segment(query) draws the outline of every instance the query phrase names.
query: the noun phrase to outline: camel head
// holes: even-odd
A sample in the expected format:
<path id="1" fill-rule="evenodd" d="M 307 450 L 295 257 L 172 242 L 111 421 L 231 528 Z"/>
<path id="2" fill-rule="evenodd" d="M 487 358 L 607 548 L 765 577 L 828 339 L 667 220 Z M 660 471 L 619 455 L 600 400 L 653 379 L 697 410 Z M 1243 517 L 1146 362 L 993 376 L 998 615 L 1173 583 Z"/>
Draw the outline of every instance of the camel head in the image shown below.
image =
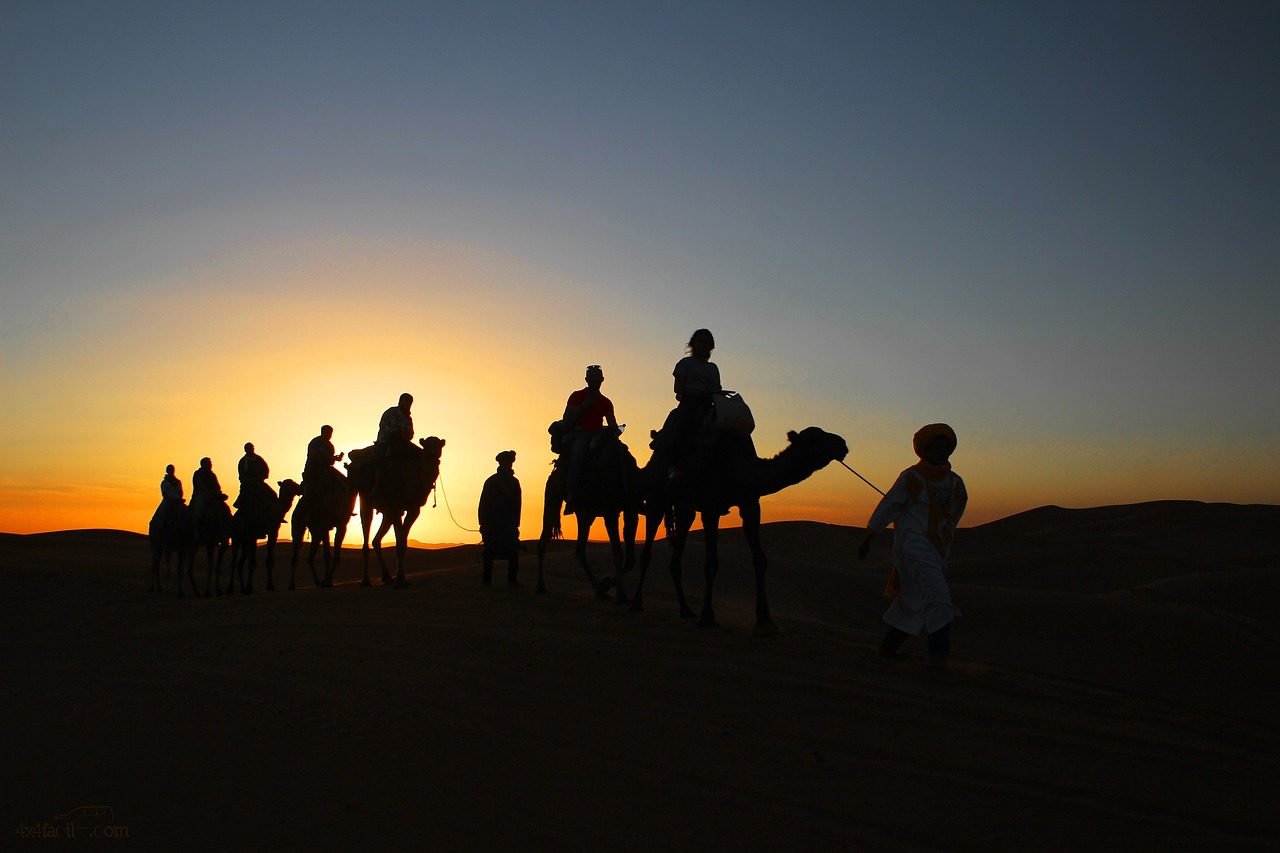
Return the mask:
<path id="1" fill-rule="evenodd" d="M 848 448 L 844 439 L 838 435 L 826 432 L 820 428 L 811 426 L 798 432 L 789 431 L 787 435 L 790 445 L 785 452 L 796 455 L 802 466 L 813 471 L 820 470 L 833 461 L 841 461 L 848 455 Z"/>
<path id="2" fill-rule="evenodd" d="M 432 459 L 439 461 L 442 455 L 443 448 L 447 441 L 435 436 L 428 437 L 419 439 L 419 443 L 423 450 L 427 455 L 428 459 Z"/>
<path id="3" fill-rule="evenodd" d="M 282 500 L 291 501 L 302 494 L 302 489 L 301 485 L 292 479 L 286 479 L 277 482 L 280 489 L 279 495 Z"/>

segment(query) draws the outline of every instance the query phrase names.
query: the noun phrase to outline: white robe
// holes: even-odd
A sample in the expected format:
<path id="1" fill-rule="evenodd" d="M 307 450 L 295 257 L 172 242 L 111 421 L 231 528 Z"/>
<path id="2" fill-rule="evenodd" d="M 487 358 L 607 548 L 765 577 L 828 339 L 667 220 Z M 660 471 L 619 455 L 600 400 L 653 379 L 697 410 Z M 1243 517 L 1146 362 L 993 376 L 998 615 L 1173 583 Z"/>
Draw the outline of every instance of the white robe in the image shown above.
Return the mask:
<path id="1" fill-rule="evenodd" d="M 913 469 L 904 470 L 874 511 L 868 524 L 868 531 L 877 532 L 894 523 L 893 561 L 902 591 L 893 601 L 883 617 L 889 625 L 912 635 L 940 630 L 961 613 L 952 603 L 946 578 L 949 547 L 951 536 L 968 500 L 962 479 L 953 473 L 939 483 L 930 483 Z M 938 506 L 937 531 L 945 545 L 941 552 L 931 539 L 929 490 L 933 490 Z"/>

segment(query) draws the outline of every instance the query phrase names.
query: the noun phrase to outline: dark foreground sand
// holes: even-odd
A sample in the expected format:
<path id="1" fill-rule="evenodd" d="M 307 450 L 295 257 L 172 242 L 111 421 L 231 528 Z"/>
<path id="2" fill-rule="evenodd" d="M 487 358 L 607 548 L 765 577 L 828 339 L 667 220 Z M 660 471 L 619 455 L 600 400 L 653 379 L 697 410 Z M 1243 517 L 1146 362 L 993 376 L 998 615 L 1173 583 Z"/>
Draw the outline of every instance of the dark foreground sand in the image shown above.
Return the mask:
<path id="1" fill-rule="evenodd" d="M 148 594 L 145 539 L 109 530 L 0 537 L 4 632 L 3 818 L 14 849 L 64 849 L 69 845 L 134 849 L 731 850 L 1064 850 L 1275 849 L 1280 842 L 1280 716 L 1275 709 L 1280 682 L 1280 508 L 1175 503 L 1078 510 L 1044 508 L 960 533 L 952 589 L 964 614 L 954 629 L 955 662 L 942 672 L 923 665 L 920 640 L 906 647 L 915 656 L 891 665 L 876 657 L 887 549 L 860 565 L 851 560 L 861 530 L 808 523 L 766 525 L 771 602 L 782 636 L 753 638 L 752 581 L 740 531 L 726 531 L 717 596 L 720 629 L 701 629 L 677 616 L 662 542 L 640 614 L 593 598 L 565 543 L 548 558 L 549 595 L 533 594 L 535 559 L 526 557 L 520 589 L 480 586 L 476 547 L 412 552 L 410 589 L 341 587 L 267 593 L 260 573 L 255 595 L 192 599 Z M 688 591 L 696 606 L 702 595 L 700 539 L 686 558 Z M 359 554 L 347 552 L 342 579 L 359 577 Z M 100 806 L 109 814 L 61 818 L 79 808 Z M 603 572 L 607 551 L 593 545 L 592 562 Z"/>

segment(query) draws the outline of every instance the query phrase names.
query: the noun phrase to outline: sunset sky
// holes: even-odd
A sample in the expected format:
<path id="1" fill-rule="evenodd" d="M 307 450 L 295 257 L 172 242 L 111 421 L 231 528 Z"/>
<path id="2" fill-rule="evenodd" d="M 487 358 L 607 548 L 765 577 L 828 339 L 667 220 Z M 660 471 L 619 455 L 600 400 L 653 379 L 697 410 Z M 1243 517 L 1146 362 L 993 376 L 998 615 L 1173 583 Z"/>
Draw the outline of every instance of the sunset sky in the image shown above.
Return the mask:
<path id="1" fill-rule="evenodd" d="M 536 538 L 550 456 L 545 429 L 596 362 L 637 457 L 673 403 L 671 371 L 693 329 L 711 328 L 722 378 L 753 406 L 760 455 L 782 451 L 788 430 L 817 425 L 847 438 L 850 466 L 884 490 L 914 460 L 909 438 L 922 423 L 948 421 L 960 436 L 953 463 L 970 488 L 969 526 L 1046 504 L 1076 507 L 1168 499 L 1280 504 L 1277 371 L 1280 366 L 1280 6 L 1270 2 L 484 2 L 0 2 L 0 532 L 95 527 L 145 531 L 168 462 L 185 482 L 206 454 L 233 495 L 242 443 L 253 441 L 278 479 L 300 476 L 308 440 L 330 422 L 340 451 L 371 443 L 381 411 L 411 391 L 418 434 L 445 437 L 441 496 L 411 534 L 425 543 L 477 542 L 475 504 L 496 452 L 514 448 L 525 497 L 522 536 Z M 765 502 L 765 520 L 806 519 L 863 526 L 879 495 L 834 465 Z"/>

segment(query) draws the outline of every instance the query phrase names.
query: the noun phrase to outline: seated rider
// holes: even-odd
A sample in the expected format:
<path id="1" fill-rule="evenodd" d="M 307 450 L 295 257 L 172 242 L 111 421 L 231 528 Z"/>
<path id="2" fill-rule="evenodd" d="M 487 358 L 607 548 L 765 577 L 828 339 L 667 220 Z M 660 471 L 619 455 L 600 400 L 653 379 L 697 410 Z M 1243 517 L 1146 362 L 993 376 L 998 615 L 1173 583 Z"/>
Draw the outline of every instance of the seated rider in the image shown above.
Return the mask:
<path id="1" fill-rule="evenodd" d="M 175 477 L 175 467 L 172 463 L 166 466 L 166 472 L 160 485 L 162 499 L 153 517 L 159 519 L 161 523 L 167 526 L 176 521 L 184 503 L 182 483 Z"/>
<path id="2" fill-rule="evenodd" d="M 411 412 L 413 397 L 408 393 L 401 393 L 397 405 L 389 408 L 383 413 L 380 419 L 377 438 L 374 445 L 374 468 L 375 488 L 386 466 L 387 461 L 397 450 L 410 445 L 414 435 L 414 430 Z"/>
<path id="3" fill-rule="evenodd" d="M 266 483 L 269 476 L 269 467 L 264 459 L 256 453 L 251 442 L 244 444 L 245 455 L 238 461 L 238 474 L 240 485 L 240 492 L 233 505 L 239 509 L 248 509 L 255 504 L 264 504 L 267 495 L 275 494 Z"/>
<path id="4" fill-rule="evenodd" d="M 700 429 L 711 414 L 713 393 L 722 390 L 718 366 L 709 359 L 715 347 L 714 337 L 708 329 L 699 329 L 693 333 L 687 345 L 690 354 L 678 361 L 673 370 L 675 396 L 679 402 L 676 408 L 672 410 L 662 428 L 651 444 L 662 462 L 669 466 L 669 475 L 674 476 L 683 464 L 690 448 L 696 443 Z"/>
<path id="5" fill-rule="evenodd" d="M 210 509 L 217 501 L 225 500 L 227 496 L 223 494 L 216 474 L 212 469 L 212 463 L 210 457 L 203 457 L 200 462 L 200 467 L 192 474 L 193 496 L 190 504 L 195 522 L 196 531 L 198 536 L 203 535 L 203 524 Z"/>
<path id="6" fill-rule="evenodd" d="M 330 483 L 333 473 L 333 464 L 342 460 L 345 453 L 336 453 L 332 442 L 333 426 L 325 424 L 321 427 L 320 434 L 313 438 L 308 444 L 306 461 L 304 466 L 302 483 L 304 496 L 319 490 L 323 491 Z"/>
<path id="7" fill-rule="evenodd" d="M 561 421 L 568 425 L 569 430 L 565 438 L 569 461 L 566 483 L 566 504 L 564 512 L 569 515 L 575 512 L 575 503 L 583 465 L 591 445 L 602 433 L 605 421 L 615 431 L 618 427 L 612 402 L 599 391 L 605 378 L 600 365 L 587 365 L 585 375 L 586 387 L 573 392 L 569 397 Z"/>

